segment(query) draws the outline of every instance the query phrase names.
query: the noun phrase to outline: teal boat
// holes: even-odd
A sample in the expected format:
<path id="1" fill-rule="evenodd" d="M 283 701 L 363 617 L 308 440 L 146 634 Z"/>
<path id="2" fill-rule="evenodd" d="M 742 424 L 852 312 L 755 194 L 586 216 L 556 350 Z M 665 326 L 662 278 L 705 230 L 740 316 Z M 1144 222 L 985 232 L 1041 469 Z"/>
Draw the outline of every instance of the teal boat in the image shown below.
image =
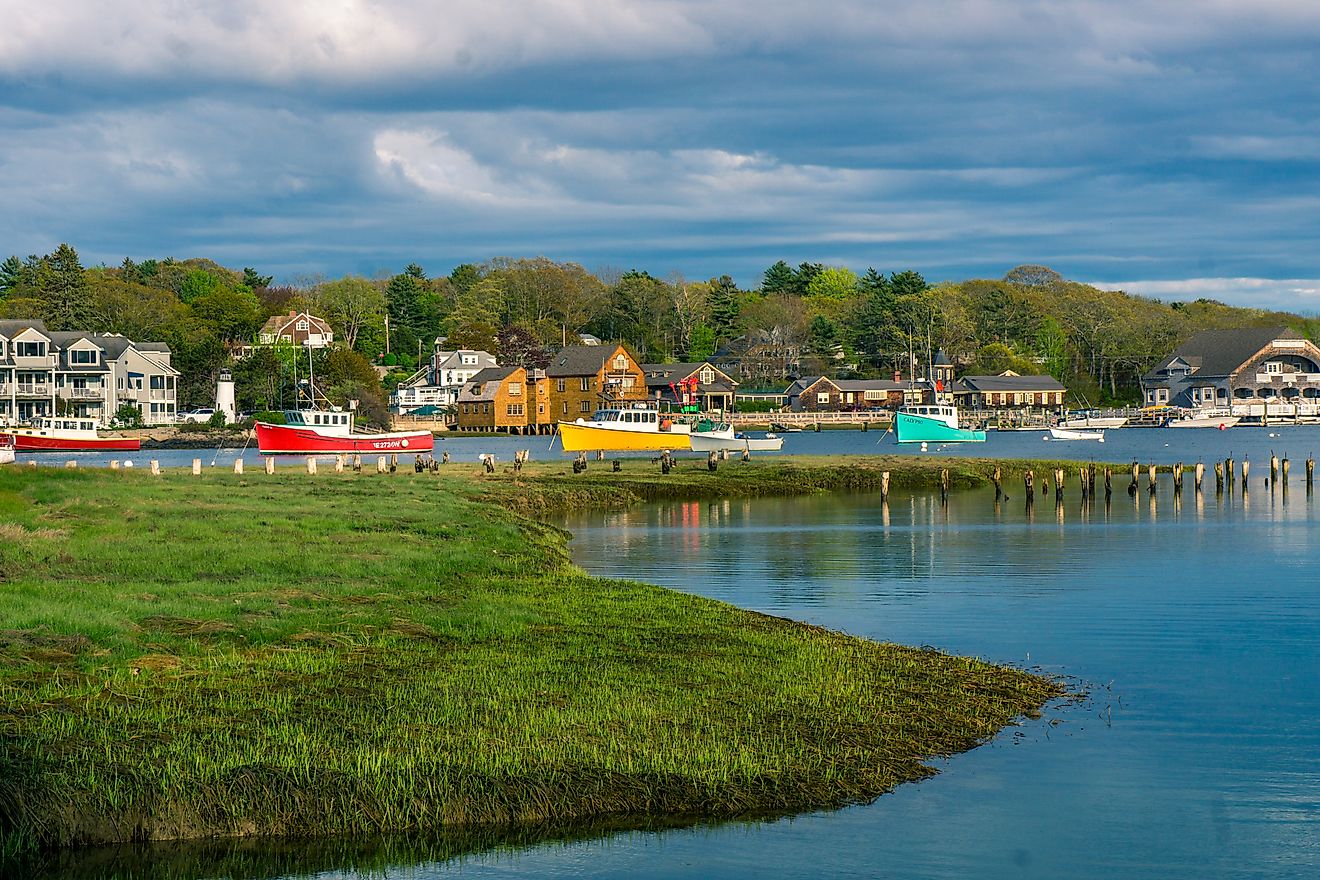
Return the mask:
<path id="1" fill-rule="evenodd" d="M 894 422 L 898 443 L 927 443 L 986 442 L 986 431 L 959 428 L 957 408 L 949 405 L 905 405 L 896 413 Z"/>

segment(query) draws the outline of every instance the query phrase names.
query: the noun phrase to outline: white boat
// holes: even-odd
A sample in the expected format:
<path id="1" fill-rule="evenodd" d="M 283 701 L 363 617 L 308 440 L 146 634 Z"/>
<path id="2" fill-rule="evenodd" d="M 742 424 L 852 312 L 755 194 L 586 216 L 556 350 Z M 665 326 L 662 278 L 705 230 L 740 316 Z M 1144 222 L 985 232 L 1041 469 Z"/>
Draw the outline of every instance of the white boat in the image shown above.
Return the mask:
<path id="1" fill-rule="evenodd" d="M 779 451 L 783 444 L 783 438 L 769 432 L 763 438 L 753 437 L 743 432 L 735 432 L 731 426 L 720 426 L 720 428 L 708 431 L 693 431 L 690 436 L 692 450 L 698 452 L 706 452 L 727 450 L 732 452 L 751 451 Z"/>
<path id="2" fill-rule="evenodd" d="M 1208 428 L 1224 430 L 1233 427 L 1239 423 L 1240 417 L 1233 415 L 1230 409 L 1220 408 L 1190 411 L 1183 415 L 1172 419 L 1166 423 L 1166 427 L 1177 428 Z"/>
<path id="3" fill-rule="evenodd" d="M 15 459 L 15 446 L 11 443 L 0 444 L 0 464 L 14 463 Z"/>
<path id="4" fill-rule="evenodd" d="M 1104 443 L 1104 432 L 1083 430 L 1055 426 L 1049 428 L 1049 439 L 1059 441 L 1080 441 L 1093 440 Z"/>
<path id="5" fill-rule="evenodd" d="M 1087 428 L 1100 429 L 1115 429 L 1126 425 L 1128 420 L 1126 416 L 1110 417 L 1099 416 L 1088 411 L 1070 413 L 1068 417 L 1058 423 L 1058 427 L 1068 429 L 1083 429 Z"/>

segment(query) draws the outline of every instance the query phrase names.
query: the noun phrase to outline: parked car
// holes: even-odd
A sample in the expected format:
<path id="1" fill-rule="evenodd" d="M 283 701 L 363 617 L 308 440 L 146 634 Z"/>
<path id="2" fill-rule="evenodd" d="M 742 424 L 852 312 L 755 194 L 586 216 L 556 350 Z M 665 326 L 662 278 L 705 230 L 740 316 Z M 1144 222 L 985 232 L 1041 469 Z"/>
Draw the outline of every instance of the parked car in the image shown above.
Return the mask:
<path id="1" fill-rule="evenodd" d="M 180 422 L 202 423 L 209 422 L 212 416 L 217 411 L 213 408 L 199 408 L 182 412 L 178 417 Z"/>

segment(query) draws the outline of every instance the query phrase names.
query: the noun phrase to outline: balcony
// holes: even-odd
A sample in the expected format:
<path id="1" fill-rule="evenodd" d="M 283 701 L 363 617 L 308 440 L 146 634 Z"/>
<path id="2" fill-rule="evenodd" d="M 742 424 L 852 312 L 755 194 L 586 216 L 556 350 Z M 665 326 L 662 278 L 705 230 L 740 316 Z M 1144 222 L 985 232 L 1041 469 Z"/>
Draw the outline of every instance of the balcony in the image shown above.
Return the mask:
<path id="1" fill-rule="evenodd" d="M 53 386 L 48 384 L 18 383 L 17 388 L 17 392 L 18 396 L 28 396 L 51 397 Z"/>
<path id="2" fill-rule="evenodd" d="M 69 399 L 76 400 L 102 400 L 104 397 L 104 389 L 97 387 L 73 387 L 64 389 L 63 396 Z"/>
<path id="3" fill-rule="evenodd" d="M 1320 383 L 1320 373 L 1285 372 L 1281 373 L 1255 373 L 1255 382 L 1263 384 L 1279 384 Z"/>

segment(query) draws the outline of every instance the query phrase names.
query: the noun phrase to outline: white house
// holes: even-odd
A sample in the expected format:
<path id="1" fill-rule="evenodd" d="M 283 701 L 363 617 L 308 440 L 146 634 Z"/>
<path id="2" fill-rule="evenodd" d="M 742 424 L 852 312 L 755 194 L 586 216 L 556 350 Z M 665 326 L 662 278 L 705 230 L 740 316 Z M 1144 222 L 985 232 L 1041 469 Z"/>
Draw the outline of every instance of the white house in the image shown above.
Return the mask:
<path id="1" fill-rule="evenodd" d="M 457 403 L 459 394 L 465 384 L 482 369 L 498 367 L 497 359 L 486 351 L 478 350 L 456 350 L 450 351 L 436 349 L 428 365 L 400 384 L 391 395 L 391 411 L 400 414 L 410 414 L 423 407 L 447 407 Z"/>

